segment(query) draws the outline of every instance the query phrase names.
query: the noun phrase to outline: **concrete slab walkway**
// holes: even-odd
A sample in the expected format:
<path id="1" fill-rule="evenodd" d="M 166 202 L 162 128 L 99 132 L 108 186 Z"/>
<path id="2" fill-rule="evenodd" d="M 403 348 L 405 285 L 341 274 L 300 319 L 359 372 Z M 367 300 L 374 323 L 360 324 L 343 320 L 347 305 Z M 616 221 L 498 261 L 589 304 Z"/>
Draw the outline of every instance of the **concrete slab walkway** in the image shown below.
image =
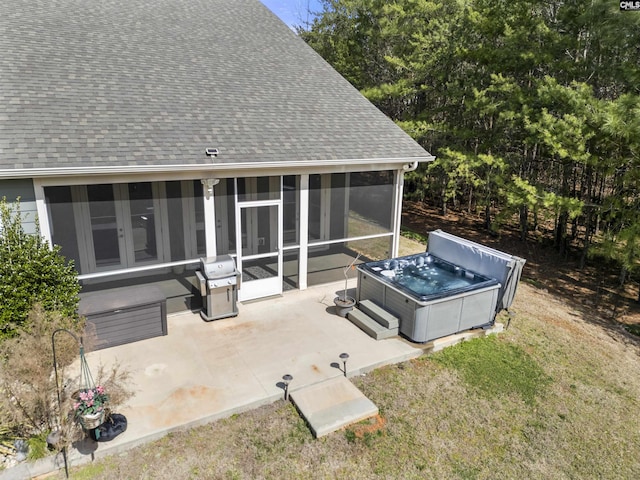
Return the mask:
<path id="1" fill-rule="evenodd" d="M 113 440 L 72 450 L 68 459 L 72 466 L 129 449 L 135 446 L 161 437 L 170 431 L 203 424 L 279 400 L 283 398 L 282 375 L 293 375 L 289 388 L 290 392 L 342 375 L 340 353 L 348 352 L 347 375 L 354 376 L 383 365 L 401 362 L 422 355 L 423 349 L 397 338 L 378 341 L 372 339 L 346 319 L 334 314 L 333 299 L 344 284 L 338 283 L 286 293 L 280 297 L 239 305 L 239 316 L 207 323 L 196 314 L 189 312 L 169 316 L 168 335 L 90 353 L 87 357 L 91 370 L 96 373 L 99 365 L 109 366 L 117 362 L 131 373 L 135 396 L 125 405 L 117 410 L 128 418 L 128 430 Z M 62 457 L 23 464 L 0 473 L 0 478 L 28 478 L 62 467 Z"/>
<path id="2" fill-rule="evenodd" d="M 316 438 L 326 435 L 349 425 L 374 416 L 378 414 L 378 407 L 370 400 L 354 385 L 346 377 L 340 376 L 292 392 L 291 399 L 307 422 Z"/>

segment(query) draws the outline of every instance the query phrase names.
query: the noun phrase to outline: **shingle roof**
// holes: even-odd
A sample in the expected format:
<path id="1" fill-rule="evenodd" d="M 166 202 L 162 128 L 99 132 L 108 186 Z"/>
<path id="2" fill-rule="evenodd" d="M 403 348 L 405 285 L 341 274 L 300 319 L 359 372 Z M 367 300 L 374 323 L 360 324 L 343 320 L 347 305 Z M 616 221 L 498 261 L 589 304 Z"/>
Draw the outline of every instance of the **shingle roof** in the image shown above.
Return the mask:
<path id="1" fill-rule="evenodd" d="M 308 161 L 339 159 L 425 158 L 430 155 L 372 105 L 273 14 L 256 0 L 4 0 L 0 1 L 0 169 L 47 168 L 89 166 L 211 164 L 204 148 L 215 147 L 220 151 L 215 163 Z"/>

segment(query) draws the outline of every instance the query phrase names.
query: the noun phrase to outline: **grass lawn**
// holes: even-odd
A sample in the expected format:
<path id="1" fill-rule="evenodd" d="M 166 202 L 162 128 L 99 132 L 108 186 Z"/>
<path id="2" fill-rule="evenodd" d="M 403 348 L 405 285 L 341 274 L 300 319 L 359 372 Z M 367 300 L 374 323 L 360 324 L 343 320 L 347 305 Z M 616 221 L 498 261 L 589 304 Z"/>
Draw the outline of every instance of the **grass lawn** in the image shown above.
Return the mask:
<path id="1" fill-rule="evenodd" d="M 192 430 L 175 433 L 116 457 L 112 457 L 72 470 L 72 478 L 139 479 L 184 479 L 329 478 L 333 479 L 376 478 L 468 478 L 472 479 L 555 478 L 640 478 L 640 349 L 638 340 L 621 329 L 612 330 L 591 318 L 585 318 L 548 293 L 521 282 L 514 309 L 518 312 L 509 329 L 497 336 L 462 343 L 445 351 L 393 366 L 383 368 L 352 380 L 380 409 L 382 422 L 356 425 L 315 440 L 293 406 L 283 401 Z"/>

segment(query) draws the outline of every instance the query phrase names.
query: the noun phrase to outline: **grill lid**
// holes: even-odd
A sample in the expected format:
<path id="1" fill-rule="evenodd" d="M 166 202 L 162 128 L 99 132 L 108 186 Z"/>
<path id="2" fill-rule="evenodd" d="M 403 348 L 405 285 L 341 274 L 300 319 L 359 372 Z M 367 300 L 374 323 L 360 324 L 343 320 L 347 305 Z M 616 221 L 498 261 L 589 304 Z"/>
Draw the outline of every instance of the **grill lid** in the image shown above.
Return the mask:
<path id="1" fill-rule="evenodd" d="M 229 255 L 218 255 L 220 256 L 208 257 L 204 257 L 200 258 L 200 269 L 204 277 L 209 280 L 213 279 L 217 279 L 230 276 L 236 276 L 237 274 L 234 258 Z"/>

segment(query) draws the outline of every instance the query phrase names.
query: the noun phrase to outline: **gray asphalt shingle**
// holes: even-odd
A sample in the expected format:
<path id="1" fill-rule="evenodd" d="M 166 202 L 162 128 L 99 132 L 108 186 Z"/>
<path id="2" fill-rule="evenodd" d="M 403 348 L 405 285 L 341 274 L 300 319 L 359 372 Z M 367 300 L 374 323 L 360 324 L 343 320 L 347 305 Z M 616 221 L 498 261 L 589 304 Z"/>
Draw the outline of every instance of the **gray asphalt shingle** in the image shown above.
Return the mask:
<path id="1" fill-rule="evenodd" d="M 423 158 L 430 155 L 372 105 L 257 0 L 1 0 L 0 13 L 0 169 L 93 166 L 207 164 L 211 161 L 204 153 L 206 147 L 217 147 L 221 153 L 214 162 L 312 161 L 336 159 Z"/>

